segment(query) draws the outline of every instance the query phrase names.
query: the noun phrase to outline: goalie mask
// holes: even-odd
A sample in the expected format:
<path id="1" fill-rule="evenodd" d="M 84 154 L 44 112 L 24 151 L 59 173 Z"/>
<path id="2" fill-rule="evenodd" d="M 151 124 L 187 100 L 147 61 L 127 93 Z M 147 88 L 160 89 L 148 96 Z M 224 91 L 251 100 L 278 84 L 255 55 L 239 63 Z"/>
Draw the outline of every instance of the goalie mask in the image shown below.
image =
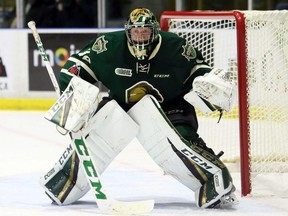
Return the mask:
<path id="1" fill-rule="evenodd" d="M 125 30 L 128 41 L 132 46 L 134 53 L 138 60 L 143 60 L 148 57 L 153 47 L 153 43 L 158 40 L 159 30 L 159 25 L 156 18 L 150 10 L 143 8 L 137 8 L 131 12 L 125 24 Z"/>

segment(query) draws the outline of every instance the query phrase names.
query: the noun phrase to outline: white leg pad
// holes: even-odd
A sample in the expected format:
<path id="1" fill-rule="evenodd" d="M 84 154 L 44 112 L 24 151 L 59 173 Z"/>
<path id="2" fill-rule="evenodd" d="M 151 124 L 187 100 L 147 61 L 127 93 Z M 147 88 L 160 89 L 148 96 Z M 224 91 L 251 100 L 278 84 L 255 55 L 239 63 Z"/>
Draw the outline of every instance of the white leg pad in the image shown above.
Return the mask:
<path id="1" fill-rule="evenodd" d="M 183 146 L 187 147 L 181 140 L 179 136 L 163 117 L 156 106 L 160 107 L 157 101 L 152 96 L 148 95 L 143 97 L 140 101 L 129 110 L 128 113 L 140 127 L 140 131 L 137 137 L 139 141 L 143 146 L 155 162 L 168 174 L 172 176 L 180 182 L 192 190 L 195 191 L 202 186 L 198 179 L 192 175 L 188 168 L 184 165 L 182 161 L 176 154 L 173 150 L 167 138 L 179 149 Z"/>
<path id="2" fill-rule="evenodd" d="M 53 201 L 59 205 L 67 205 L 72 203 L 78 200 L 82 197 L 88 192 L 90 188 L 83 171 L 81 167 L 79 167 L 79 160 L 76 156 L 76 152 L 73 150 L 70 144 L 65 150 L 59 159 L 55 164 L 52 169 L 47 172 L 47 173 L 40 177 L 39 182 L 44 189 L 47 194 Z"/>
<path id="3" fill-rule="evenodd" d="M 102 173 L 115 157 L 135 138 L 139 130 L 139 127 L 125 111 L 120 107 L 116 101 L 113 100 L 109 102 L 94 115 L 90 120 L 87 126 L 81 132 L 86 144 L 97 167 L 99 172 Z"/>
<path id="4" fill-rule="evenodd" d="M 101 173 L 106 169 L 111 162 L 137 135 L 139 127 L 123 109 L 114 101 L 110 101 L 98 112 L 92 117 L 85 128 L 76 133 L 72 133 L 73 143 L 75 139 L 83 137 L 93 160 L 97 167 L 97 170 Z M 82 166 L 78 167 L 78 163 L 75 157 L 75 152 L 70 145 L 54 166 L 53 168 L 40 178 L 40 185 L 44 188 L 46 193 L 59 205 L 65 205 L 73 203 L 81 198 L 89 191 L 90 187 L 85 173 Z M 79 173 L 75 173 L 76 168 Z M 69 163 L 68 167 L 64 164 Z M 69 173 L 66 172 L 70 169 Z"/>

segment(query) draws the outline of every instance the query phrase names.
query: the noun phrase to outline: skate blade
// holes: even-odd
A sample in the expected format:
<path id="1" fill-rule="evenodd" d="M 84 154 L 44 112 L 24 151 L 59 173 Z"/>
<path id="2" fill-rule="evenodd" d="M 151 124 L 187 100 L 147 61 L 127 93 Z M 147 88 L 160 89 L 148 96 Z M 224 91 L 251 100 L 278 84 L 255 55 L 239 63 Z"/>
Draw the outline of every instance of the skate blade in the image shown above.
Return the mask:
<path id="1" fill-rule="evenodd" d="M 220 200 L 219 207 L 222 208 L 229 208 L 234 206 L 240 203 L 239 202 L 239 201 L 234 193 L 230 193 L 230 194 L 224 196 L 220 198 Z"/>

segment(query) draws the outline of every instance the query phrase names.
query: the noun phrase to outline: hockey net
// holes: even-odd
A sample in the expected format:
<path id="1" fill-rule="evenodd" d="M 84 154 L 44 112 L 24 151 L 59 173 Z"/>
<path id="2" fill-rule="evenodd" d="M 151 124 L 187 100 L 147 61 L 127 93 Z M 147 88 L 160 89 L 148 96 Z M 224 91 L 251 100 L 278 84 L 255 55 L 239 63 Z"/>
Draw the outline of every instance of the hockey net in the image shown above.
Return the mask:
<path id="1" fill-rule="evenodd" d="M 225 154 L 220 158 L 234 171 L 241 171 L 241 191 L 244 196 L 249 194 L 256 196 L 269 195 L 288 196 L 288 106 L 288 11 L 238 11 L 216 12 L 184 12 L 166 11 L 161 16 L 160 24 L 162 30 L 173 32 L 185 38 L 201 51 L 205 59 L 212 67 L 223 68 L 233 73 L 233 78 L 238 82 L 238 104 L 231 113 L 224 113 L 221 122 L 217 123 L 219 116 L 218 112 L 208 116 L 201 115 L 198 111 L 199 121 L 199 133 L 210 147 L 217 151 L 223 150 Z M 275 182 L 269 183 L 270 179 Z M 277 186 L 272 186 L 276 182 Z"/>

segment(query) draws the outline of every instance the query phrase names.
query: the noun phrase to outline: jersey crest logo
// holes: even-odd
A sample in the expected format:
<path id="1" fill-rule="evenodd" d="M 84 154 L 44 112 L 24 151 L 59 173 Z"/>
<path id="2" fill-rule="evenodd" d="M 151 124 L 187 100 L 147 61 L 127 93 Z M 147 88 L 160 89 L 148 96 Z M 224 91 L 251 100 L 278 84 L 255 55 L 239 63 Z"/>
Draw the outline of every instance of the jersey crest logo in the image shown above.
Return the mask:
<path id="1" fill-rule="evenodd" d="M 115 70 L 115 74 L 121 76 L 132 77 L 132 70 L 131 69 L 121 68 L 116 68 Z"/>
<path id="2" fill-rule="evenodd" d="M 105 51 L 107 51 L 106 43 L 107 45 L 108 41 L 103 38 L 105 37 L 104 35 L 102 36 L 98 38 L 97 38 L 92 47 L 92 50 L 96 52 L 97 52 L 97 54 L 101 53 Z"/>
<path id="3" fill-rule="evenodd" d="M 183 47 L 183 51 L 182 54 L 189 62 L 191 59 L 195 59 L 196 57 L 196 51 L 192 45 L 187 43 L 181 47 Z"/>
<path id="4" fill-rule="evenodd" d="M 127 103 L 135 103 L 142 99 L 145 95 L 149 94 L 154 96 L 159 102 L 163 102 L 164 100 L 163 96 L 160 93 L 154 86 L 149 83 L 145 81 L 140 81 L 142 82 L 139 82 L 127 89 L 126 88 L 125 95 L 125 99 Z"/>

